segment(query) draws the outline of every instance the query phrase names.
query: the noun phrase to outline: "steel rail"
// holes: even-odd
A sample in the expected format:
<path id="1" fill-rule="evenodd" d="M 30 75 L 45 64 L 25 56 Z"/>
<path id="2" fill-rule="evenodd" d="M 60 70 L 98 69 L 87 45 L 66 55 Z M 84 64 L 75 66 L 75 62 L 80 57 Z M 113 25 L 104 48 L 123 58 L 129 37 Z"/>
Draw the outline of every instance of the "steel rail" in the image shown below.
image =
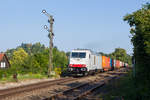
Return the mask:
<path id="1" fill-rule="evenodd" d="M 121 69 L 117 70 L 116 71 L 117 74 L 116 74 L 112 76 L 111 73 L 108 72 L 107 74 L 100 76 L 102 75 L 97 75 L 100 77 L 94 81 L 92 81 L 80 84 L 79 85 L 74 87 L 61 92 L 55 94 L 49 97 L 42 99 L 43 100 L 79 100 L 84 96 L 90 93 L 91 93 L 97 89 L 108 83 L 110 81 L 114 79 L 117 79 L 124 75 L 125 73 L 119 73 L 123 71 L 124 72 L 125 69 L 119 70 Z M 114 72 L 112 73 L 114 74 Z M 103 76 L 103 80 L 102 78 Z"/>
<path id="2" fill-rule="evenodd" d="M 55 85 L 59 85 L 58 84 L 67 82 L 77 80 L 76 78 L 63 78 L 61 79 L 53 80 L 41 82 L 35 83 L 30 84 L 17 87 L 10 88 L 6 89 L 0 90 L 0 99 L 10 96 L 16 94 L 26 92 L 35 90 L 48 87 Z"/>

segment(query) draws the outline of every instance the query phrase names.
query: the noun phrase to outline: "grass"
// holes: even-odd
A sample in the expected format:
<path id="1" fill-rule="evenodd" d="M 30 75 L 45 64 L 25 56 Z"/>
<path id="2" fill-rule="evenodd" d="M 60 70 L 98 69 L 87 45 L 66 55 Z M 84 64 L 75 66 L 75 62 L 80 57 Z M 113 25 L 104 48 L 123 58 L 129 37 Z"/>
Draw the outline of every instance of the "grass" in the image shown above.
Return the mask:
<path id="1" fill-rule="evenodd" d="M 5 77 L 0 79 L 0 83 L 4 84 L 8 82 L 15 82 L 15 80 L 11 77 Z"/>
<path id="2" fill-rule="evenodd" d="M 18 80 L 22 80 L 31 79 L 43 79 L 47 78 L 47 75 L 35 74 L 30 74 L 20 75 L 20 73 L 18 76 Z"/>
<path id="3" fill-rule="evenodd" d="M 49 78 L 48 75 L 37 74 L 29 73 L 27 74 L 18 74 L 17 77 L 18 81 L 21 81 L 33 79 L 44 79 Z M 17 82 L 13 77 L 13 75 L 9 76 L 6 75 L 1 78 L 0 79 L 0 83 L 4 84 L 8 82 Z M 54 74 L 50 75 L 50 78 L 59 78 L 60 76 L 60 75 L 56 73 L 52 73 Z"/>
<path id="4" fill-rule="evenodd" d="M 103 87 L 102 86 L 101 91 L 98 95 L 98 97 L 102 99 L 100 100 L 136 100 L 136 90 L 132 76 L 132 72 L 129 72 L 126 76 L 119 78 L 121 79 L 114 80 L 109 83 Z"/>
<path id="5" fill-rule="evenodd" d="M 18 81 L 20 81 L 32 79 L 46 79 L 47 77 L 47 75 L 35 74 L 33 74 L 29 73 L 31 74 L 26 74 L 24 75 L 18 74 Z M 15 79 L 14 81 L 13 76 L 9 76 L 11 77 L 4 77 L 0 79 L 0 83 L 3 83 L 4 84 L 8 82 L 15 82 Z"/>

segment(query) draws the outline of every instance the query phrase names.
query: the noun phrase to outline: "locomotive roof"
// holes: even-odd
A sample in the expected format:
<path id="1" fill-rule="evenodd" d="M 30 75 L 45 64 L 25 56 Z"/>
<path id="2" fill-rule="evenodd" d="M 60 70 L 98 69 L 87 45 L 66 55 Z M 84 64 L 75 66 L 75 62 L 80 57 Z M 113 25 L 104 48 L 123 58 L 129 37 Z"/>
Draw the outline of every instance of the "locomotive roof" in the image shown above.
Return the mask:
<path id="1" fill-rule="evenodd" d="M 71 51 L 88 51 L 92 52 L 92 50 L 88 49 L 74 49 Z"/>
<path id="2" fill-rule="evenodd" d="M 87 51 L 92 52 L 90 53 L 97 55 L 101 55 L 99 53 L 95 52 L 94 52 L 90 49 L 75 49 L 71 50 L 74 52 L 75 51 Z"/>

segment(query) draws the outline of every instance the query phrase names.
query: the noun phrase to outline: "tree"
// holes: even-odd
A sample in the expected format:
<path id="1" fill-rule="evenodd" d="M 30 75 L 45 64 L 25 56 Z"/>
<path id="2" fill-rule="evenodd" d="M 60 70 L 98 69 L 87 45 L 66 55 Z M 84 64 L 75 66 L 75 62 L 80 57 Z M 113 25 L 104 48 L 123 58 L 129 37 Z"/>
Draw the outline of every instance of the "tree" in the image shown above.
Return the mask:
<path id="1" fill-rule="evenodd" d="M 27 59 L 25 59 L 24 63 L 22 65 L 24 69 L 24 73 L 33 73 L 37 74 L 38 73 L 42 73 L 43 71 L 39 63 L 36 59 L 35 56 L 28 56 Z"/>
<path id="2" fill-rule="evenodd" d="M 19 49 L 13 52 L 13 56 L 11 61 L 9 62 L 12 64 L 19 64 L 24 63 L 22 62 L 26 59 L 24 58 L 27 58 L 28 54 L 21 48 L 19 48 Z"/>
<path id="3" fill-rule="evenodd" d="M 44 45 L 40 45 L 42 44 L 39 42 L 38 42 L 34 44 L 26 43 L 22 43 L 21 46 L 16 47 L 18 48 L 22 48 L 30 55 L 42 52 L 43 51 L 46 49 Z"/>
<path id="4" fill-rule="evenodd" d="M 54 48 L 53 49 L 53 59 L 54 69 L 55 67 L 58 68 L 58 67 L 62 69 L 60 70 L 64 70 L 67 66 L 68 62 L 68 59 L 65 52 L 61 51 L 59 51 L 56 47 Z"/>
<path id="5" fill-rule="evenodd" d="M 12 59 L 13 52 L 17 49 L 9 49 L 5 52 L 9 60 Z"/>
<path id="6" fill-rule="evenodd" d="M 34 54 L 42 52 L 45 52 L 43 51 L 47 48 L 39 42 L 38 42 L 34 44 L 33 44 L 31 48 L 31 52 Z"/>
<path id="7" fill-rule="evenodd" d="M 16 47 L 19 48 L 23 48 L 29 55 L 33 52 L 31 52 L 32 46 L 32 44 L 30 44 L 22 43 L 21 46 Z"/>
<path id="8" fill-rule="evenodd" d="M 47 48 L 43 45 L 39 43 L 31 44 L 26 43 L 22 43 L 21 45 L 14 49 L 7 50 L 6 54 L 9 55 L 10 62 L 12 66 L 11 69 L 16 72 L 16 71 L 22 74 L 33 73 L 47 74 L 49 62 L 49 49 Z M 57 71 L 60 75 L 61 71 L 62 71 L 66 69 L 68 63 L 68 59 L 65 52 L 61 51 L 59 51 L 57 47 L 54 47 L 53 50 L 53 66 L 54 66 L 53 70 Z"/>
<path id="9" fill-rule="evenodd" d="M 39 42 L 38 42 L 34 44 L 28 43 L 22 43 L 21 45 L 14 49 L 9 49 L 5 52 L 8 57 L 8 59 L 12 59 L 12 56 L 14 51 L 20 48 L 24 49 L 25 52 L 29 54 L 27 55 L 33 55 L 37 53 L 43 52 L 46 48 L 46 47 Z"/>
<path id="10" fill-rule="evenodd" d="M 110 54 L 109 53 L 110 58 L 116 59 L 127 63 L 130 65 L 131 65 L 131 56 L 127 54 L 125 49 L 121 48 L 116 48 L 115 51 Z"/>
<path id="11" fill-rule="evenodd" d="M 66 55 L 69 59 L 70 55 L 70 52 L 66 52 Z"/>
<path id="12" fill-rule="evenodd" d="M 12 57 L 11 61 L 10 59 L 10 64 L 11 64 L 13 68 L 14 66 L 19 73 L 23 68 L 22 67 L 22 65 L 27 57 L 28 57 L 28 54 L 23 50 L 25 49 L 20 48 L 19 49 L 14 51 Z"/>
<path id="13" fill-rule="evenodd" d="M 46 48 L 43 52 L 37 53 L 33 55 L 33 57 L 35 60 L 39 65 L 37 65 L 41 68 L 40 69 L 38 72 L 43 74 L 47 74 L 48 70 L 49 59 L 49 55 L 47 54 L 49 54 L 49 50 L 47 49 Z"/>
<path id="14" fill-rule="evenodd" d="M 136 11 L 131 14 L 127 14 L 124 18 L 124 21 L 127 21 L 131 28 L 130 32 L 132 36 L 131 41 L 133 43 L 134 49 L 134 57 L 136 64 L 135 62 L 136 73 L 135 82 L 137 86 L 138 90 L 138 95 L 142 97 L 149 97 L 150 91 L 150 83 L 149 85 L 150 79 L 150 72 L 149 74 L 150 68 L 150 3 L 148 3 L 145 5 L 140 9 Z"/>

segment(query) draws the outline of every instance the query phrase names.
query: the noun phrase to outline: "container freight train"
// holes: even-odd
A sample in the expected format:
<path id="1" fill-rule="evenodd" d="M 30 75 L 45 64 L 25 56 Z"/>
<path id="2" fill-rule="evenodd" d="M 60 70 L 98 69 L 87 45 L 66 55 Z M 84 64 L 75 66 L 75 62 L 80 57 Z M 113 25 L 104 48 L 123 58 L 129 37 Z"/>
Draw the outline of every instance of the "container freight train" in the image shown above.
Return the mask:
<path id="1" fill-rule="evenodd" d="M 70 56 L 68 70 L 71 74 L 76 76 L 80 75 L 84 75 L 93 74 L 97 72 L 109 71 L 112 70 L 117 69 L 123 67 L 127 67 L 128 65 L 128 64 L 121 61 L 109 58 L 110 57 L 103 56 L 100 54 L 94 53 L 90 50 L 86 49 L 74 49 L 76 50 L 72 50 L 71 54 L 70 52 Z"/>

